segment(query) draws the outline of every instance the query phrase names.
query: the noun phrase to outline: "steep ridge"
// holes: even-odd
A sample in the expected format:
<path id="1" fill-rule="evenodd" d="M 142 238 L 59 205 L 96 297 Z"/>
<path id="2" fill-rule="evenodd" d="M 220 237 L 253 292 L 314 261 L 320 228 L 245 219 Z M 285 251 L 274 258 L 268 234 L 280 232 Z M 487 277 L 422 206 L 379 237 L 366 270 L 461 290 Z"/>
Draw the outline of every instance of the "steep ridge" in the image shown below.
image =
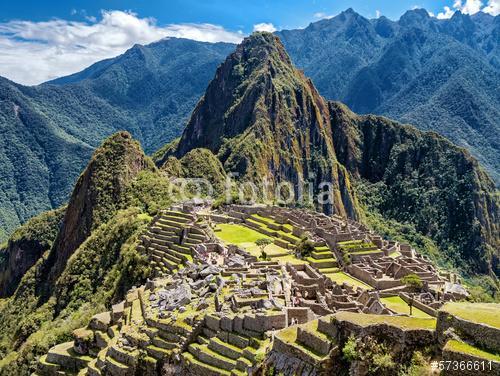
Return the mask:
<path id="1" fill-rule="evenodd" d="M 424 133 L 410 126 L 404 126 L 388 119 L 371 115 L 365 116 L 356 115 L 344 105 L 337 102 L 330 102 L 333 138 L 339 160 L 357 180 L 367 180 L 376 199 L 376 205 L 368 209 L 379 211 L 386 217 L 405 223 L 412 223 L 419 232 L 434 239 L 447 258 L 467 272 L 499 275 L 499 209 L 497 193 L 494 183 L 469 153 L 434 133 Z"/>
<path id="2" fill-rule="evenodd" d="M 56 210 L 45 212 L 31 219 L 25 224 L 16 230 L 4 247 L 0 247 L 0 298 L 12 295 L 24 274 L 35 264 L 45 251 L 49 250 L 53 243 L 56 237 L 64 217 L 65 207 Z"/>
<path id="3" fill-rule="evenodd" d="M 290 182 L 296 191 L 303 180 L 312 177 L 317 188 L 320 182 L 331 182 L 334 187 L 334 203 L 325 207 L 325 211 L 356 218 L 358 214 L 348 175 L 343 167 L 337 162 L 329 125 L 329 110 L 326 102 L 318 93 L 313 84 L 301 72 L 294 68 L 288 55 L 277 37 L 268 33 L 256 33 L 243 41 L 218 69 L 204 96 L 195 109 L 177 147 L 176 156 L 181 157 L 195 148 L 206 148 L 217 154 L 227 172 L 239 173 L 241 179 L 248 179 L 258 182 L 265 178 L 274 186 L 281 182 Z"/>
<path id="4" fill-rule="evenodd" d="M 146 157 L 138 142 L 132 139 L 131 135 L 126 132 L 120 132 L 107 139 L 94 154 L 89 164 L 78 180 L 71 196 L 60 230 L 49 255 L 45 267 L 49 269 L 49 281 L 54 281 L 64 269 L 67 261 L 73 253 L 85 240 L 95 228 L 111 219 L 118 209 L 126 186 L 137 176 L 140 171 L 153 167 L 150 161 Z"/>
<path id="5" fill-rule="evenodd" d="M 158 210 L 171 204 L 173 196 L 169 181 L 154 166 L 150 158 L 146 157 L 139 144 L 126 132 L 119 132 L 106 140 L 97 150 L 76 185 L 68 206 L 55 213 L 49 212 L 35 218 L 17 231 L 10 239 L 6 249 L 1 248 L 0 279 L 7 289 L 6 299 L 0 302 L 0 375 L 32 374 L 35 356 L 46 351 L 57 342 L 114 301 L 123 299 L 126 291 L 139 282 L 143 283 L 150 273 L 147 257 L 138 251 L 139 237 Z M 12 259 L 22 254 L 22 260 L 12 267 Z"/>

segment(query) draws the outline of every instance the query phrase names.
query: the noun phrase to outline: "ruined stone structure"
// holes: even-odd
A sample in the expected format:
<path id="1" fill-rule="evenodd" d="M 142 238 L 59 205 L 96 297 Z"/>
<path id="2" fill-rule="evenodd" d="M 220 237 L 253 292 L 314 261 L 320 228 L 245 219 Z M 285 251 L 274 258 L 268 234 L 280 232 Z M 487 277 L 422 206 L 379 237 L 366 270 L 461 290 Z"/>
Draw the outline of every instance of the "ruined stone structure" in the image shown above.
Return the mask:
<path id="1" fill-rule="evenodd" d="M 75 330 L 73 341 L 56 346 L 39 359 L 37 375 L 78 374 L 91 376 L 108 375 L 119 376 L 173 374 L 186 375 L 242 375 L 253 374 L 270 364 L 287 375 L 319 375 L 329 368 L 350 334 L 385 336 L 396 346 L 401 357 L 410 349 L 427 346 L 448 329 L 439 324 L 437 332 L 429 327 L 403 328 L 398 324 L 410 318 L 383 304 L 383 297 L 396 296 L 429 314 L 428 322 L 435 324 L 436 311 L 450 295 L 442 294 L 438 297 L 435 292 L 447 283 L 458 282 L 438 272 L 430 262 L 406 245 L 384 240 L 358 223 L 303 210 L 258 206 L 230 206 L 222 211 L 177 209 L 164 211 L 157 216 L 141 239 L 140 250 L 147 254 L 155 273 L 145 285 L 131 290 L 124 301 L 112 307 L 110 311 L 95 316 L 86 328 Z M 217 236 L 216 223 L 237 223 L 269 237 L 280 250 L 269 260 L 261 260 L 244 248 L 222 242 Z M 400 280 L 407 274 L 417 274 L 425 284 L 426 291 L 419 294 L 410 294 Z M 296 251 L 297 246 L 305 237 L 310 241 L 311 254 L 303 258 Z M 335 280 L 340 273 L 360 283 L 356 286 L 348 282 L 339 283 Z M 393 321 L 388 324 L 377 319 L 386 317 Z"/>

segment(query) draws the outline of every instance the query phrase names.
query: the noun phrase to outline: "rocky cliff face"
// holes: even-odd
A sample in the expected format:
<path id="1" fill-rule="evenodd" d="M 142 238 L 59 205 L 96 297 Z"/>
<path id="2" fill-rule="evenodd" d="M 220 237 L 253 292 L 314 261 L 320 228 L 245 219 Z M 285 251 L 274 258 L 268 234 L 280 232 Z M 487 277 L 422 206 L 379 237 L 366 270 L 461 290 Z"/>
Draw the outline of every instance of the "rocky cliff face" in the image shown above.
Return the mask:
<path id="1" fill-rule="evenodd" d="M 58 233 L 64 214 L 65 208 L 43 213 L 38 216 L 31 219 L 24 225 L 15 231 L 4 248 L 0 248 L 0 298 L 9 296 L 14 292 L 23 276 L 39 259 L 51 246 Z"/>
<path id="2" fill-rule="evenodd" d="M 329 124 L 330 115 L 327 102 L 320 96 L 310 80 L 295 68 L 278 38 L 270 33 L 257 33 L 246 39 L 218 69 L 204 96 L 195 109 L 178 145 L 177 156 L 182 156 L 196 148 L 207 148 L 218 156 L 227 172 L 237 172 L 241 178 L 256 181 L 267 179 L 272 187 L 283 182 L 290 182 L 296 189 L 303 180 L 313 180 L 316 187 L 322 182 L 330 182 L 333 186 L 334 203 L 323 207 L 325 211 L 355 218 L 358 214 L 355 200 L 346 170 L 337 162 Z"/>
<path id="3" fill-rule="evenodd" d="M 96 150 L 89 164 L 78 180 L 74 189 L 65 214 L 61 229 L 54 243 L 45 266 L 51 281 L 55 280 L 60 274 L 64 268 L 68 259 L 90 234 L 92 230 L 109 220 L 117 211 L 126 186 L 140 171 L 152 167 L 152 163 L 145 156 L 138 142 L 132 139 L 131 135 L 126 132 L 119 132 L 104 141 L 101 147 Z"/>
<path id="4" fill-rule="evenodd" d="M 357 115 L 340 103 L 330 102 L 333 138 L 338 159 L 357 180 L 362 179 L 371 183 L 378 198 L 376 208 L 386 217 L 414 225 L 419 232 L 434 239 L 453 262 L 468 271 L 499 274 L 498 266 L 499 254 L 499 209 L 495 186 L 493 182 L 470 154 L 437 134 L 421 132 L 410 126 L 405 126 L 382 117 Z"/>

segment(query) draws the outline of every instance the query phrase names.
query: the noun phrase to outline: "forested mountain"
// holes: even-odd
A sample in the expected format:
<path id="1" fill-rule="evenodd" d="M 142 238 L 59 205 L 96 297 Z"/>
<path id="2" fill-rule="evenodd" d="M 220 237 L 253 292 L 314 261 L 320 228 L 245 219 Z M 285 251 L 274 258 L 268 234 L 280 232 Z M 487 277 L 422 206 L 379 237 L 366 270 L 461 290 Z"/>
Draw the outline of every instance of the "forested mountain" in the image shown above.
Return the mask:
<path id="1" fill-rule="evenodd" d="M 236 47 L 231 44 L 218 43 L 214 44 L 171 38 L 146 46 L 136 45 L 121 56 L 96 63 L 84 71 L 35 87 L 24 87 L 4 79 L 0 79 L 0 145 L 0 240 L 5 240 L 15 227 L 41 211 L 58 207 L 68 199 L 71 187 L 95 147 L 106 137 L 119 130 L 129 130 L 149 154 L 182 133 L 191 112 L 207 86 L 217 67 Z M 303 70 L 324 97 L 346 103 L 356 112 L 382 114 L 425 130 L 433 130 L 445 136 L 458 145 L 468 148 L 498 184 L 499 179 L 500 99 L 500 61 L 499 52 L 500 18 L 481 13 L 471 16 L 456 13 L 449 21 L 432 18 L 423 10 L 409 11 L 396 22 L 383 17 L 369 21 L 350 9 L 335 17 L 316 22 L 303 29 L 277 32 L 295 65 Z"/>
<path id="2" fill-rule="evenodd" d="M 97 145 L 106 137 L 119 130 L 128 130 L 141 142 L 148 153 L 180 134 L 187 118 L 205 89 L 217 66 L 235 46 L 221 43 L 213 44 L 180 39 L 167 39 L 147 46 L 135 46 L 121 56 L 98 63 L 75 75 L 35 87 L 26 87 L 0 78 L 0 163 L 0 242 L 20 224 L 36 214 L 59 206 L 67 201 L 72 186 Z"/>
<path id="3" fill-rule="evenodd" d="M 332 183 L 333 204 L 325 208 L 317 200 L 309 203 L 322 210 L 361 220 L 370 212 L 376 212 L 386 220 L 400 221 L 414 225 L 418 234 L 432 238 L 445 256 L 453 256 L 453 265 L 468 273 L 498 274 L 498 203 L 494 184 L 468 152 L 433 132 L 424 132 L 380 116 L 355 114 L 342 104 L 324 99 L 310 80 L 294 66 L 278 37 L 269 33 L 256 33 L 244 40 L 217 70 L 204 95 L 194 110 L 180 139 L 164 148 L 166 156 L 157 155 L 160 166 L 156 166 L 128 132 L 119 132 L 105 140 L 95 152 L 75 184 L 67 206 L 38 216 L 17 230 L 6 245 L 0 246 L 0 298 L 0 330 L 0 375 L 30 375 L 36 368 L 37 358 L 55 344 L 70 340 L 73 331 L 86 325 L 95 313 L 102 312 L 124 299 L 129 288 L 146 282 L 154 266 L 141 245 L 148 225 L 158 213 L 185 198 L 171 183 L 168 173 L 172 171 L 205 177 L 214 181 L 223 181 L 225 172 L 240 172 L 240 180 L 257 182 L 268 177 L 272 184 L 286 182 L 298 186 L 301 175 Z M 31 251 L 18 266 L 15 261 L 27 250 Z M 183 239 L 184 230 L 180 227 L 172 233 Z M 140 300 L 135 301 L 136 312 L 142 312 Z M 161 373 L 154 366 L 150 374 Z M 182 279 L 187 281 L 188 276 L 179 272 Z M 164 320 L 165 327 L 175 320 Z M 164 244 L 174 244 L 167 240 L 159 240 Z M 361 202 L 376 201 L 364 206 Z"/>
<path id="4" fill-rule="evenodd" d="M 350 9 L 333 18 L 312 23 L 306 29 L 283 31 L 277 33 L 296 65 L 304 70 L 305 74 L 311 78 L 323 96 L 345 103 L 356 112 L 380 114 L 414 125 L 423 130 L 433 130 L 445 136 L 458 145 L 468 148 L 488 170 L 497 182 L 500 176 L 500 89 L 500 17 L 481 13 L 470 16 L 457 12 L 450 20 L 440 20 L 430 17 L 424 9 L 409 10 L 396 23 L 384 17 L 368 20 Z"/>
<path id="5" fill-rule="evenodd" d="M 194 111 L 175 150 L 167 152 L 171 158 L 158 158 L 170 167 L 174 158 L 182 158 L 191 151 L 204 148 L 215 154 L 227 172 L 237 172 L 240 180 L 248 179 L 258 183 L 266 178 L 271 187 L 287 181 L 296 191 L 303 180 L 311 176 L 316 195 L 319 182 L 333 183 L 333 205 L 326 207 L 315 201 L 317 209 L 357 219 L 362 211 L 358 201 L 376 201 L 366 209 L 382 214 L 384 219 L 411 224 L 419 234 L 432 238 L 439 247 L 443 257 L 467 273 L 498 274 L 499 211 L 495 185 L 470 154 L 434 132 L 423 132 L 413 127 L 399 124 L 384 117 L 371 115 L 363 116 L 354 113 L 341 103 L 328 101 L 319 95 L 312 82 L 294 67 L 280 40 L 269 33 L 256 33 L 243 41 L 218 69 L 204 96 Z M 362 193 L 360 186 L 369 187 Z"/>

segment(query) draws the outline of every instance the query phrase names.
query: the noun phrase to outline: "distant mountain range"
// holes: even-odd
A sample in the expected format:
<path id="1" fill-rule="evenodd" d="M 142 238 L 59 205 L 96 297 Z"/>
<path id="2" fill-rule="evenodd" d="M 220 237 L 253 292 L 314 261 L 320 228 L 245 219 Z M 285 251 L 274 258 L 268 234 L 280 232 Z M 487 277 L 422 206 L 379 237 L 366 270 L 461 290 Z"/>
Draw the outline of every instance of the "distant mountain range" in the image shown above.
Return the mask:
<path id="1" fill-rule="evenodd" d="M 105 137 L 118 130 L 128 130 L 141 142 L 146 152 L 150 153 L 181 134 L 189 116 L 213 76 L 218 65 L 235 49 L 235 45 L 220 43 L 214 44 L 171 38 L 146 46 L 136 45 L 121 56 L 99 62 L 81 72 L 34 87 L 25 87 L 4 79 L 0 80 L 0 205 L 0 239 L 4 239 L 18 225 L 37 213 L 60 205 L 68 199 L 70 190 L 93 150 Z M 496 182 L 500 180 L 499 128 L 500 110 L 500 59 L 499 52 L 500 18 L 481 13 L 471 16 L 458 13 L 448 21 L 432 18 L 423 10 L 408 11 L 397 23 L 384 18 L 367 20 L 350 9 L 333 18 L 322 20 L 300 30 L 282 31 L 278 33 L 293 62 L 311 78 L 323 96 L 344 102 L 357 112 L 383 114 L 426 130 L 435 130 L 461 146 L 467 147 L 489 171 Z"/>
<path id="2" fill-rule="evenodd" d="M 409 10 L 396 23 L 384 17 L 368 20 L 350 9 L 335 17 L 314 23 L 302 30 L 284 31 L 277 33 L 296 65 L 304 70 L 305 74 L 311 78 L 323 96 L 344 102 L 356 112 L 380 114 L 414 125 L 423 130 L 433 130 L 445 136 L 458 145 L 465 147 L 486 167 L 493 178 L 499 183 L 500 175 L 500 18 L 481 13 L 470 16 L 457 12 L 450 20 L 440 20 L 430 17 L 424 9 Z"/>
<path id="3" fill-rule="evenodd" d="M 68 200 L 71 189 L 95 148 L 109 135 L 119 130 L 128 130 L 140 141 L 147 152 L 152 152 L 181 133 L 189 116 L 221 61 L 234 49 L 234 45 L 221 43 L 212 44 L 180 39 L 168 39 L 145 46 L 136 45 L 121 56 L 97 63 L 82 72 L 35 87 L 26 87 L 0 78 L 0 166 L 0 241 L 20 224 L 36 214 L 62 204 Z"/>

